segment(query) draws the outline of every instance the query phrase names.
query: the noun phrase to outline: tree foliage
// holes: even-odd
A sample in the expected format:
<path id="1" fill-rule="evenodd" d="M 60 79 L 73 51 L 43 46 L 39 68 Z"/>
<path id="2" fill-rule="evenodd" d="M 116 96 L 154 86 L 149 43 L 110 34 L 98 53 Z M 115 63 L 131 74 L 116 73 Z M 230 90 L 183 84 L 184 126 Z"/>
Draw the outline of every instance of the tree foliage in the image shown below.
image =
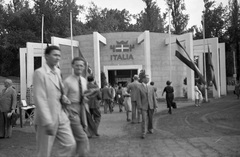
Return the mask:
<path id="1" fill-rule="evenodd" d="M 226 20 L 226 7 L 225 9 L 221 3 L 219 6 L 215 7 L 215 1 L 205 0 L 204 0 L 205 6 L 204 4 L 205 8 L 204 19 L 205 19 L 204 24 L 205 22 L 205 34 L 206 38 L 219 37 L 220 42 L 222 41 L 224 34 L 226 31 L 226 24 L 225 26 Z"/>
<path id="2" fill-rule="evenodd" d="M 204 18 L 201 19 L 205 21 L 201 21 L 202 25 L 201 27 L 193 26 L 191 27 L 191 31 L 195 32 L 194 33 L 194 39 L 203 39 L 203 25 L 204 23 L 205 33 L 205 38 L 209 38 L 218 37 L 220 42 L 225 42 L 229 39 L 228 38 L 226 35 L 226 34 L 228 27 L 227 20 L 228 22 L 227 15 L 227 8 L 220 4 L 217 7 L 215 1 L 208 0 L 204 0 L 205 5 L 205 10 L 203 13 Z"/>
<path id="3" fill-rule="evenodd" d="M 232 55 L 226 59 L 229 59 L 229 62 L 227 62 L 227 65 L 230 67 L 234 67 L 228 64 L 232 64 L 233 56 L 233 52 L 235 52 L 237 73 L 237 78 L 239 81 L 240 75 L 240 55 L 239 44 L 240 26 L 240 20 L 239 16 L 240 12 L 239 7 L 239 1 L 237 0 L 230 0 L 229 3 L 229 10 L 228 18 L 226 22 L 228 21 L 228 27 L 227 34 L 229 37 L 229 43 L 231 52 L 228 53 Z M 232 75 L 234 72 L 233 70 Z"/>
<path id="4" fill-rule="evenodd" d="M 184 0 L 166 0 L 167 5 L 171 12 L 172 19 L 171 23 L 173 28 L 173 33 L 176 34 L 180 34 L 185 33 L 189 18 L 189 15 L 182 13 L 186 10 Z"/>
<path id="5" fill-rule="evenodd" d="M 81 33 L 81 30 L 77 29 L 76 25 L 82 24 L 78 22 L 77 17 L 83 8 L 83 6 L 79 6 L 76 4 L 76 0 L 70 0 L 72 1 L 66 0 L 59 1 L 51 0 L 34 0 L 35 4 L 34 6 L 35 16 L 38 20 L 38 33 L 40 37 L 41 35 L 41 19 L 43 14 L 44 16 L 44 30 L 45 42 L 50 43 L 51 39 L 50 40 L 51 36 L 68 37 L 70 36 L 70 11 L 73 11 L 72 12 L 73 34 L 77 34 Z"/>
<path id="6" fill-rule="evenodd" d="M 91 6 L 88 10 L 88 14 L 86 16 L 86 26 L 89 30 L 90 32 L 94 31 L 103 32 L 113 32 L 124 31 L 128 31 L 129 23 L 131 19 L 131 15 L 130 15 L 129 11 L 128 11 L 124 9 L 120 11 L 120 10 L 115 9 L 111 9 L 103 8 L 105 9 L 98 8 L 92 1 Z"/>
<path id="7" fill-rule="evenodd" d="M 141 31 L 148 30 L 152 32 L 164 32 L 164 20 L 161 15 L 161 11 L 159 7 L 157 6 L 156 1 L 152 0 L 143 0 L 144 3 L 145 1 L 146 7 L 143 12 L 142 10 L 141 13 L 137 15 L 136 16 L 137 23 L 136 24 L 140 32 Z"/>

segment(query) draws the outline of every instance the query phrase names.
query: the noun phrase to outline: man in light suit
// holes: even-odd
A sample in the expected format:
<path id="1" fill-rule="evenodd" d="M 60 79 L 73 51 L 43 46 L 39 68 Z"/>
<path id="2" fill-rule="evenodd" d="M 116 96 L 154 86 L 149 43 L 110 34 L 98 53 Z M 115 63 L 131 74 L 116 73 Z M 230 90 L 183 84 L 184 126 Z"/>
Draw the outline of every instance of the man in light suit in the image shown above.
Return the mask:
<path id="1" fill-rule="evenodd" d="M 146 84 L 149 82 L 149 78 L 148 75 L 144 75 L 146 76 L 143 76 L 143 81 L 141 85 L 140 86 L 140 107 L 142 114 L 142 139 L 144 139 L 146 135 L 148 129 L 148 133 L 153 134 L 153 116 L 154 112 L 156 112 L 157 107 L 157 103 L 156 98 L 154 92 L 154 88 L 151 86 Z"/>
<path id="2" fill-rule="evenodd" d="M 60 49 L 56 46 L 48 46 L 45 51 L 46 64 L 41 67 L 34 72 L 33 81 L 33 91 L 34 101 L 36 106 L 35 115 L 36 134 L 37 140 L 37 157 L 48 157 L 51 155 L 51 151 L 53 144 L 55 140 L 58 142 L 59 146 L 57 157 L 69 157 L 75 155 L 75 151 L 76 143 L 70 126 L 70 122 L 66 114 L 63 109 L 60 99 L 60 97 L 64 103 L 69 103 L 67 97 L 62 94 L 63 93 L 62 86 L 63 88 L 62 80 L 60 74 L 60 70 L 56 67 L 60 59 L 61 55 Z"/>
<path id="3" fill-rule="evenodd" d="M 139 106 L 140 108 L 139 104 L 140 96 L 139 88 L 141 84 L 140 84 L 138 80 L 139 80 L 139 79 L 138 75 L 134 75 L 134 78 L 133 76 L 134 81 L 132 83 L 128 84 L 127 88 L 128 94 L 129 92 L 131 97 L 132 111 L 132 122 L 133 124 L 138 122 L 139 124 L 140 122 L 140 111 Z"/>
<path id="4" fill-rule="evenodd" d="M 17 94 L 15 90 L 12 86 L 12 80 L 8 79 L 7 78 L 4 82 L 5 89 L 2 90 L 2 94 L 0 97 L 0 123 L 4 124 L 2 125 L 4 126 L 0 128 L 0 137 L 6 138 L 10 138 L 12 135 L 12 126 L 11 117 L 13 113 L 15 113 L 16 106 L 17 102 Z"/>

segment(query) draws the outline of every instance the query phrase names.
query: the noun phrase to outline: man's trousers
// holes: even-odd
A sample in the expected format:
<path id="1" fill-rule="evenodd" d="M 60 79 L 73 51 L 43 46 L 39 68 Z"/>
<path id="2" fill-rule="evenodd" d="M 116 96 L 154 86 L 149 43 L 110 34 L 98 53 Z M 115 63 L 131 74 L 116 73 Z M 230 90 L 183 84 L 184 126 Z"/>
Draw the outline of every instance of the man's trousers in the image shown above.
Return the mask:
<path id="1" fill-rule="evenodd" d="M 140 118 L 141 112 L 140 114 L 140 109 L 138 108 L 137 101 L 131 101 L 132 107 L 132 122 L 134 123 L 141 122 L 141 118 L 140 120 L 141 116 Z"/>
<path id="2" fill-rule="evenodd" d="M 55 139 L 57 143 L 58 141 L 59 147 L 57 153 L 58 153 L 57 156 L 60 157 L 70 157 L 74 155 L 75 155 L 76 149 L 76 143 L 74 139 L 72 131 L 70 126 L 70 122 L 69 120 L 65 121 L 58 120 L 60 121 L 56 123 L 56 133 L 52 136 L 47 135 L 46 132 L 46 128 L 43 126 L 36 125 L 36 129 L 37 147 L 37 157 L 50 157 L 51 155 L 52 146 L 53 146 Z"/>
<path id="3" fill-rule="evenodd" d="M 154 109 L 142 110 L 141 108 L 142 114 L 142 135 L 144 136 L 147 132 L 148 131 L 153 132 L 153 119 Z"/>

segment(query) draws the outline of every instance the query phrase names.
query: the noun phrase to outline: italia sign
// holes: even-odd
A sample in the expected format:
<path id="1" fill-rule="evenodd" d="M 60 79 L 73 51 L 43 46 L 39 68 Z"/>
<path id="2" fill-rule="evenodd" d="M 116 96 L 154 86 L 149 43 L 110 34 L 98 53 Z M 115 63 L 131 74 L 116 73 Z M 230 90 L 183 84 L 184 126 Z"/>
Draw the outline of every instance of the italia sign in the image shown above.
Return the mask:
<path id="1" fill-rule="evenodd" d="M 131 52 L 134 47 L 134 45 L 132 45 L 128 44 L 128 41 L 119 41 L 121 42 L 116 41 L 116 45 L 111 45 L 110 48 L 111 49 L 113 50 L 113 53 L 117 53 L 110 56 L 110 60 L 133 60 L 133 58 L 132 54 L 127 53 L 127 52 Z"/>

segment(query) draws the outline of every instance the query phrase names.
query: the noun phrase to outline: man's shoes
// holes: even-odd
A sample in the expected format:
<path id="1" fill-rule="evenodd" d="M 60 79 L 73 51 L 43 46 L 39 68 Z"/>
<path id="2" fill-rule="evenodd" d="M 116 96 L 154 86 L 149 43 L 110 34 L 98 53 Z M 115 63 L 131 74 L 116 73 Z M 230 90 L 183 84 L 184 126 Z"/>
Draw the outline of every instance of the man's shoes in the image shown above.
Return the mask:
<path id="1" fill-rule="evenodd" d="M 153 134 L 153 131 L 151 130 L 148 131 L 149 134 Z"/>
<path id="2" fill-rule="evenodd" d="M 99 136 L 101 136 L 97 133 L 94 135 Z"/>
<path id="3" fill-rule="evenodd" d="M 145 139 L 145 135 L 142 135 L 141 138 L 144 139 Z"/>
<path id="4" fill-rule="evenodd" d="M 127 119 L 128 122 L 132 120 L 128 119 Z"/>

